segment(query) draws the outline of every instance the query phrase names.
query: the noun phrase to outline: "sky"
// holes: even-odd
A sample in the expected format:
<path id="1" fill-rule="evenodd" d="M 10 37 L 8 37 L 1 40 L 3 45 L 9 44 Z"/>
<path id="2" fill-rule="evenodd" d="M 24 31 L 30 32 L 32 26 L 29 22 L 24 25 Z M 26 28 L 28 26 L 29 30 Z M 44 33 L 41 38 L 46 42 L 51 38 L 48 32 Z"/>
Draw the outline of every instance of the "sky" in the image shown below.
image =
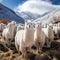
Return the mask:
<path id="1" fill-rule="evenodd" d="M 1 3 L 6 6 L 10 8 L 11 9 L 13 9 L 19 5 L 17 4 L 21 4 L 25 1 L 27 0 L 0 0 L 0 4 Z"/>
<path id="2" fill-rule="evenodd" d="M 0 4 L 1 3 L 11 9 L 15 11 L 16 12 L 20 12 L 18 13 L 26 11 L 33 13 L 38 14 L 42 14 L 47 11 L 53 9 L 53 7 L 57 7 L 55 6 L 60 7 L 60 0 L 0 0 Z M 42 12 L 43 13 L 41 13 L 41 12 Z"/>
<path id="3" fill-rule="evenodd" d="M 19 5 L 20 3 L 20 5 L 29 0 L 0 0 L 1 3 L 10 8 L 13 9 Z M 60 4 L 60 0 L 42 0 L 40 1 L 44 1 L 51 2 L 52 4 L 59 5 Z M 32 0 L 32 1 L 33 1 L 34 0 Z M 39 0 L 37 0 L 37 1 L 38 1 Z"/>

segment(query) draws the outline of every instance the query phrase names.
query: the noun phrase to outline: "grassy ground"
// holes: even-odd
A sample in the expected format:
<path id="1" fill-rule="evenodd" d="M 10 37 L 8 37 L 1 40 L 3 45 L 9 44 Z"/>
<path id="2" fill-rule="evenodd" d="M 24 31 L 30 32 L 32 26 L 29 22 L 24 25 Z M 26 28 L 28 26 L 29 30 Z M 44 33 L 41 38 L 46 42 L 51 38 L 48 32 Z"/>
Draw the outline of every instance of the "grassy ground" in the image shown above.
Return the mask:
<path id="1" fill-rule="evenodd" d="M 18 54 L 15 47 L 14 42 L 10 42 L 12 43 L 8 45 L 10 46 L 6 46 L 4 43 L 4 39 L 0 36 L 0 60 L 60 60 L 60 40 L 55 40 L 51 43 L 51 47 L 49 48 L 43 47 L 43 52 L 39 54 L 39 53 L 36 52 L 36 49 L 32 48 L 30 52 L 28 52 L 27 56 L 29 57 L 27 58 L 23 58 L 22 54 L 20 55 Z"/>

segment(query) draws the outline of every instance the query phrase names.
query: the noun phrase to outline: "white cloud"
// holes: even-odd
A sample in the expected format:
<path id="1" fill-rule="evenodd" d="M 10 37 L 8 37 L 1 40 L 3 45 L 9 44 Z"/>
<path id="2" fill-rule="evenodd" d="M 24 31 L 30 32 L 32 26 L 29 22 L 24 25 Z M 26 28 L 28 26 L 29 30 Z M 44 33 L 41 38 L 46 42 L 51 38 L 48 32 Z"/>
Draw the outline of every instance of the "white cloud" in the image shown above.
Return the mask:
<path id="1" fill-rule="evenodd" d="M 15 11 L 20 13 L 21 12 L 25 12 L 26 11 L 37 14 L 42 14 L 46 12 L 47 12 L 55 7 L 55 6 L 50 3 L 52 2 L 45 2 L 50 0 L 44 0 L 46 1 L 40 0 L 28 0 L 21 5 L 20 4 L 14 9 Z"/>

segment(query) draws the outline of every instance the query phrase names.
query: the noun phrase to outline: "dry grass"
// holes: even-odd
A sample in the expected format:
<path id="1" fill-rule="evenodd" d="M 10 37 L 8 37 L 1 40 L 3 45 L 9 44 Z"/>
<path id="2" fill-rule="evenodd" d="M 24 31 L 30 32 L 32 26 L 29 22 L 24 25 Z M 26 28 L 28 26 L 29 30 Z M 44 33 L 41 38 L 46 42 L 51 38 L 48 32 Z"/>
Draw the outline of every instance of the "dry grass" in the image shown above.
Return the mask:
<path id="1" fill-rule="evenodd" d="M 43 53 L 40 54 L 35 51 L 37 50 L 32 48 L 30 52 L 27 53 L 27 57 L 29 58 L 23 58 L 23 56 L 18 54 L 15 47 L 14 42 L 11 42 L 11 44 L 9 44 L 9 46 L 4 45 L 4 40 L 0 35 L 0 60 L 60 60 L 60 40 L 56 40 L 52 42 L 51 47 L 52 48 L 49 48 L 43 47 Z"/>

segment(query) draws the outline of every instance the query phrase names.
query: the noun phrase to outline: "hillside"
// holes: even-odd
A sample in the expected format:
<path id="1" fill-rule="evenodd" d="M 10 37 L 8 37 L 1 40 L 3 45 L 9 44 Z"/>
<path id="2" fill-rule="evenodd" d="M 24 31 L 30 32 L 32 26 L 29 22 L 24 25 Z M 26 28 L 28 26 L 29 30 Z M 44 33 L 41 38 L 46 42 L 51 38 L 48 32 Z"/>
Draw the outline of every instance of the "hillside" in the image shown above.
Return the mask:
<path id="1" fill-rule="evenodd" d="M 12 10 L 6 7 L 0 3 L 0 19 L 5 19 L 13 21 L 11 20 L 13 20 L 17 22 L 18 23 L 24 23 L 24 19 L 19 16 Z"/>

